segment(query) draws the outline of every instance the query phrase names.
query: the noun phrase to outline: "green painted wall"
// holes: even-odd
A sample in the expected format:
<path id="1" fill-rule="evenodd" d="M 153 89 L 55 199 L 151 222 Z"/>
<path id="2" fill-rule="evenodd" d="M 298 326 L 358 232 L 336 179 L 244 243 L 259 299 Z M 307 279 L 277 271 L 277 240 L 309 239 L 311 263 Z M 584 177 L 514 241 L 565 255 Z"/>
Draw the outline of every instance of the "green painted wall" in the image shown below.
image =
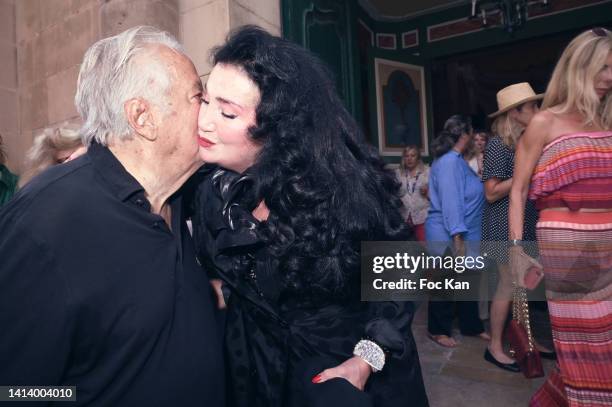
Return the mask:
<path id="1" fill-rule="evenodd" d="M 328 63 L 336 77 L 337 88 L 345 103 L 347 108 L 359 122 L 362 113 L 361 104 L 360 73 L 358 67 L 358 50 L 355 42 L 356 34 L 356 15 L 357 5 L 354 1 L 334 0 L 281 0 L 282 10 L 283 36 L 304 46 L 312 51 Z"/>
<path id="2" fill-rule="evenodd" d="M 399 47 L 401 47 L 401 33 L 417 29 L 419 34 L 419 46 L 405 49 L 387 50 L 377 48 L 371 49 L 369 72 L 366 73 L 370 79 L 370 131 L 377 139 L 378 133 L 376 113 L 376 99 L 374 69 L 374 58 L 382 58 L 415 64 L 424 66 L 427 90 L 427 104 L 429 140 L 430 144 L 433 137 L 433 116 L 430 67 L 435 59 L 442 57 L 510 43 L 572 30 L 597 26 L 612 26 L 612 1 L 557 14 L 528 21 L 521 29 L 511 34 L 499 27 L 490 28 L 480 31 L 427 44 L 427 27 L 449 21 L 464 18 L 470 13 L 470 4 L 464 5 L 401 22 L 387 22 L 375 21 L 362 9 L 358 7 L 357 16 L 376 33 L 396 33 Z M 389 162 L 396 163 L 400 162 L 400 157 L 384 157 Z"/>
<path id="3" fill-rule="evenodd" d="M 376 98 L 374 74 L 374 58 L 384 58 L 424 66 L 427 89 L 428 128 L 430 142 L 433 132 L 432 99 L 430 81 L 430 65 L 437 58 L 510 43 L 572 30 L 601 25 L 609 27 L 612 23 L 612 1 L 528 21 L 521 29 L 511 34 L 499 27 L 490 28 L 480 31 L 427 44 L 427 27 L 452 20 L 464 18 L 470 13 L 470 4 L 463 5 L 399 22 L 385 22 L 373 20 L 354 0 L 282 0 L 283 35 L 313 50 L 329 63 L 338 76 L 339 89 L 342 93 L 348 109 L 363 124 L 362 110 L 360 105 L 361 91 L 359 84 L 362 74 L 368 78 L 369 92 L 369 131 L 372 137 L 370 141 L 375 144 L 378 136 L 376 112 Z M 357 18 L 361 20 L 376 33 L 397 33 L 398 47 L 401 47 L 401 32 L 418 29 L 420 45 L 409 49 L 385 50 L 374 47 L 370 49 L 369 66 L 365 69 L 360 66 L 356 44 L 357 32 Z M 311 28 L 309 39 L 306 39 L 306 15 L 316 7 L 325 10 L 336 10 L 336 22 L 329 22 L 335 31 L 338 39 L 331 40 L 332 27 L 321 24 Z M 335 52 L 333 48 L 343 40 L 346 47 Z M 399 162 L 399 157 L 387 157 L 388 162 Z M 349 91 L 346 86 L 353 87 Z"/>

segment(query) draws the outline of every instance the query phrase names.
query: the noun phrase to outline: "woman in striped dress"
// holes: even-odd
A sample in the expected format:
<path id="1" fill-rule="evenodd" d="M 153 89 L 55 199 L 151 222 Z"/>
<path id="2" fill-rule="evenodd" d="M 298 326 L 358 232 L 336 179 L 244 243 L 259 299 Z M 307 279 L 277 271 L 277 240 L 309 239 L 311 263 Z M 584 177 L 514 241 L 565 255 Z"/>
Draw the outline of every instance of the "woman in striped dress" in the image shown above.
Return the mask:
<path id="1" fill-rule="evenodd" d="M 523 214 L 527 197 L 536 201 L 540 214 L 536 232 L 544 271 L 554 343 L 558 358 L 558 366 L 532 398 L 531 406 L 612 406 L 612 103 L 612 33 L 602 28 L 596 28 L 578 35 L 566 48 L 554 71 L 546 92 L 541 111 L 534 116 L 517 147 L 513 185 L 511 189 L 509 215 L 510 267 L 520 286 L 524 286 L 525 267 L 522 258 Z"/>

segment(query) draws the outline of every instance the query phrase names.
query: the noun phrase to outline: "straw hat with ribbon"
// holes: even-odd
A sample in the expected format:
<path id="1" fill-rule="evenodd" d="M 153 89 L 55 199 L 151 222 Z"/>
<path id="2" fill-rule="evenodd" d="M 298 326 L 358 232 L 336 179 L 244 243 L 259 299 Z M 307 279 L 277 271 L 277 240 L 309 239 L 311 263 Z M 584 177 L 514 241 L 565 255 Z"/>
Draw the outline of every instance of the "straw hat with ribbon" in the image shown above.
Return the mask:
<path id="1" fill-rule="evenodd" d="M 536 94 L 527 81 L 522 83 L 514 84 L 501 89 L 497 94 L 497 104 L 499 110 L 489 115 L 488 118 L 493 118 L 510 110 L 522 104 L 543 98 L 544 94 Z"/>

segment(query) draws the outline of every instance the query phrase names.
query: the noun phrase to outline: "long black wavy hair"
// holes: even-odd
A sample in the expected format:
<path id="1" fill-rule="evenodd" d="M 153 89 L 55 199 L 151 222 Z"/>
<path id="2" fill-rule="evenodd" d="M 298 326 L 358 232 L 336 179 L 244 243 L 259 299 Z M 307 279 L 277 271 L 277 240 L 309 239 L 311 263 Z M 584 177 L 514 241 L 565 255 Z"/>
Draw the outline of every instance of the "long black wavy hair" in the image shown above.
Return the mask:
<path id="1" fill-rule="evenodd" d="M 470 133 L 472 130 L 472 122 L 471 117 L 464 115 L 457 114 L 449 117 L 445 123 L 444 128 L 432 142 L 432 153 L 434 158 L 438 158 L 445 154 L 453 148 L 462 134 Z"/>
<path id="2" fill-rule="evenodd" d="M 410 233 L 400 215 L 399 186 L 392 172 L 384 168 L 384 164 L 374 149 L 366 144 L 357 124 L 344 107 L 335 89 L 331 74 L 324 63 L 307 50 L 291 42 L 274 36 L 255 26 L 244 26 L 230 34 L 225 44 L 213 50 L 213 64 L 227 64 L 241 68 L 258 87 L 262 97 L 256 111 L 256 125 L 250 129 L 250 136 L 262 146 L 255 164 L 244 173 L 253 179 L 253 198 L 256 202 L 263 199 L 270 211 L 268 221 L 262 223 L 258 233 L 275 259 L 284 279 L 283 285 L 286 289 L 316 295 L 344 295 L 349 282 L 358 279 L 360 242 L 368 240 L 397 240 L 409 237 Z"/>

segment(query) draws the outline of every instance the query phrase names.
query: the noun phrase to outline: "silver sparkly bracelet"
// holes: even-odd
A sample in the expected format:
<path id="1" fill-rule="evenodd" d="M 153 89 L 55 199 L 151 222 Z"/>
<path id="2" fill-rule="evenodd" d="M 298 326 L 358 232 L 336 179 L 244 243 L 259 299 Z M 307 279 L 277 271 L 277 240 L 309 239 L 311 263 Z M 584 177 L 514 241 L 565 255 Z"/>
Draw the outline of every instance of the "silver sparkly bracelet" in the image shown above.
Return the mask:
<path id="1" fill-rule="evenodd" d="M 383 350 L 379 345 L 374 342 L 369 340 L 363 339 L 358 342 L 354 348 L 353 355 L 357 356 L 364 360 L 372 369 L 375 373 L 382 370 L 384 366 L 385 362 L 385 354 Z"/>

